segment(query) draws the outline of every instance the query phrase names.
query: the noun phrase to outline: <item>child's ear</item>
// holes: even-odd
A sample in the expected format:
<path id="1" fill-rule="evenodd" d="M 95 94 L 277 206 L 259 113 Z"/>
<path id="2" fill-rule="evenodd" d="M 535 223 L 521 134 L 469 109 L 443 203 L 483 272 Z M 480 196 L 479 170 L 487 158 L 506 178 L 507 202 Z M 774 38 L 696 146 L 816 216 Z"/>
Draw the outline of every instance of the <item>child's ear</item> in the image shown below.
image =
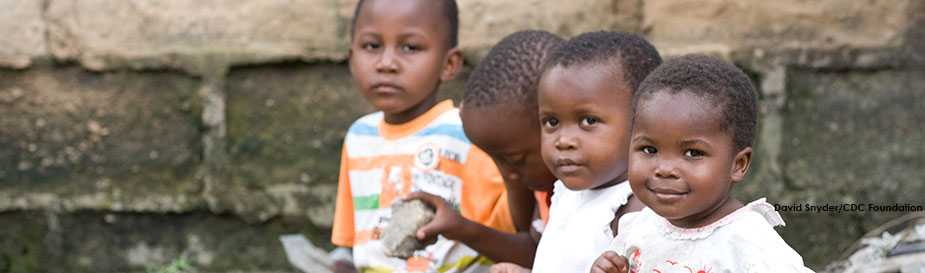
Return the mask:
<path id="1" fill-rule="evenodd" d="M 456 75 L 462 67 L 463 62 L 463 58 L 460 50 L 456 46 L 447 52 L 447 57 L 443 69 L 441 76 L 441 81 L 448 81 L 454 79 Z"/>
<path id="2" fill-rule="evenodd" d="M 736 183 L 744 180 L 747 175 L 750 165 L 752 161 L 752 147 L 746 147 L 737 153 L 734 159 L 731 176 L 733 183 Z"/>

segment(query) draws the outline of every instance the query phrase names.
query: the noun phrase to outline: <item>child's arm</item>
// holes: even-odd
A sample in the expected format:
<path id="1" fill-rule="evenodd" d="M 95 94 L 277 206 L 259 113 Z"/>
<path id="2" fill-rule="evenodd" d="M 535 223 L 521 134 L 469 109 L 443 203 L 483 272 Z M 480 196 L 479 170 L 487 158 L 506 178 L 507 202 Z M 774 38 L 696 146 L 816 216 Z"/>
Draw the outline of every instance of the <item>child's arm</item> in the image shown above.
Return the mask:
<path id="1" fill-rule="evenodd" d="M 627 273 L 629 268 L 628 263 L 625 257 L 619 255 L 613 251 L 606 251 L 599 256 L 594 262 L 591 269 L 590 273 Z"/>
<path id="2" fill-rule="evenodd" d="M 348 173 L 349 169 L 346 144 L 343 145 L 338 182 L 334 220 L 332 226 L 332 232 L 331 241 L 334 245 L 338 246 L 338 250 L 343 249 L 343 251 L 336 251 L 332 253 L 345 253 L 347 254 L 332 255 L 332 260 L 334 263 L 334 271 L 337 273 L 353 273 L 357 271 L 351 259 L 355 228 L 354 221 L 354 210 L 351 193 L 351 186 Z"/>
<path id="3" fill-rule="evenodd" d="M 515 234 L 502 232 L 469 220 L 463 217 L 442 198 L 428 193 L 420 192 L 415 192 L 408 195 L 405 199 L 419 199 L 433 206 L 436 210 L 436 215 L 432 221 L 419 229 L 417 233 L 418 239 L 425 240 L 440 234 L 450 239 L 462 242 L 480 253 L 497 262 L 511 262 L 528 268 L 532 266 L 537 243 L 527 230 L 520 230 Z M 512 211 L 512 214 L 521 213 Z"/>
<path id="4" fill-rule="evenodd" d="M 529 231 L 534 217 L 538 215 L 538 211 L 537 200 L 532 191 L 521 184 L 504 180 L 504 184 L 506 191 L 508 207 L 516 231 Z"/>
<path id="5" fill-rule="evenodd" d="M 619 219 L 624 215 L 628 213 L 640 211 L 646 207 L 635 195 L 631 195 L 627 201 L 626 205 L 622 206 L 615 214 L 615 216 L 610 225 L 612 230 L 613 236 L 616 237 L 618 233 L 618 227 Z"/>

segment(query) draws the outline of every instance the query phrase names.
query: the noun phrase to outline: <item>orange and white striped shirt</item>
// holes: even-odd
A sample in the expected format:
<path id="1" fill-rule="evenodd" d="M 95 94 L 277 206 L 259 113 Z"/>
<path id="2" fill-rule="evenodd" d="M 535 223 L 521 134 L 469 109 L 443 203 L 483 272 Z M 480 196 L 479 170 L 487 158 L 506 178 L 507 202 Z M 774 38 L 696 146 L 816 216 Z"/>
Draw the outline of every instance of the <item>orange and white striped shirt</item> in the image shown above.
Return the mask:
<path id="1" fill-rule="evenodd" d="M 391 215 L 390 204 L 401 196 L 414 191 L 423 191 L 442 197 L 458 209 L 463 217 L 493 228 L 510 232 L 514 231 L 502 179 L 493 161 L 466 138 L 458 113 L 450 100 L 439 103 L 422 115 L 407 123 L 395 125 L 385 123 L 381 112 L 370 114 L 355 121 L 348 131 L 344 142 L 335 215 L 332 232 L 332 241 L 335 245 L 353 248 L 354 263 L 361 272 L 487 272 L 491 261 L 459 242 L 440 237 L 437 242 L 416 253 L 406 261 L 385 256 L 379 233 L 388 224 Z"/>

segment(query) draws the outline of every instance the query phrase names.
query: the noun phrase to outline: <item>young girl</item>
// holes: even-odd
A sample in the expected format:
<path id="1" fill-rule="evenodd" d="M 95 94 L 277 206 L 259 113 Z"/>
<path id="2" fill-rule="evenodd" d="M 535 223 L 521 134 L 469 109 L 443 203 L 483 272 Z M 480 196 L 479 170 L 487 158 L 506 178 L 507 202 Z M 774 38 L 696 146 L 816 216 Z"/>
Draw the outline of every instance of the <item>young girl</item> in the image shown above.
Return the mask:
<path id="1" fill-rule="evenodd" d="M 554 52 L 539 82 L 538 104 L 541 127 L 541 150 L 543 161 L 558 179 L 554 186 L 549 220 L 539 244 L 534 262 L 533 272 L 588 272 L 595 256 L 604 251 L 617 232 L 611 223 L 622 213 L 635 210 L 626 204 L 630 201 L 631 191 L 627 182 L 627 161 L 633 92 L 645 76 L 661 63 L 660 56 L 653 46 L 638 36 L 612 32 L 595 32 L 580 35 L 566 42 Z"/>
<path id="2" fill-rule="evenodd" d="M 634 125 L 631 139 L 629 180 L 634 194 L 648 207 L 640 212 L 625 216 L 619 223 L 620 232 L 611 245 L 611 249 L 596 260 L 591 272 L 655 272 L 670 273 L 712 272 L 813 272 L 804 266 L 801 256 L 788 246 L 772 227 L 784 224 L 780 216 L 763 198 L 745 205 L 729 195 L 731 187 L 745 178 L 752 159 L 752 144 L 757 121 L 756 92 L 748 77 L 735 66 L 711 57 L 692 55 L 668 61 L 645 79 L 636 95 Z"/>

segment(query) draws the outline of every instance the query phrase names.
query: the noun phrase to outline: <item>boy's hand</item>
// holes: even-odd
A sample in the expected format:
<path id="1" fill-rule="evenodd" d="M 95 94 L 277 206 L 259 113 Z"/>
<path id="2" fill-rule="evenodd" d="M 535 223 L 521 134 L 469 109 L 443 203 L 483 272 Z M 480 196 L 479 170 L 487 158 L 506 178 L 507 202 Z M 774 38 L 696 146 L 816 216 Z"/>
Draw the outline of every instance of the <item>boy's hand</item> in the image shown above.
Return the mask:
<path id="1" fill-rule="evenodd" d="M 527 273 L 532 272 L 528 269 L 512 263 L 498 263 L 490 267 L 490 273 Z"/>
<path id="2" fill-rule="evenodd" d="M 402 199 L 407 200 L 419 199 L 420 200 L 435 208 L 436 213 L 432 221 L 419 228 L 416 235 L 419 240 L 424 241 L 429 241 L 435 238 L 438 233 L 449 239 L 458 240 L 462 227 L 466 220 L 446 201 L 442 198 L 438 196 L 424 192 L 417 192 L 413 192 Z"/>
<path id="3" fill-rule="evenodd" d="M 606 251 L 594 261 L 590 273 L 628 273 L 629 269 L 628 260 L 624 257 L 619 255 L 615 252 L 611 251 Z"/>

